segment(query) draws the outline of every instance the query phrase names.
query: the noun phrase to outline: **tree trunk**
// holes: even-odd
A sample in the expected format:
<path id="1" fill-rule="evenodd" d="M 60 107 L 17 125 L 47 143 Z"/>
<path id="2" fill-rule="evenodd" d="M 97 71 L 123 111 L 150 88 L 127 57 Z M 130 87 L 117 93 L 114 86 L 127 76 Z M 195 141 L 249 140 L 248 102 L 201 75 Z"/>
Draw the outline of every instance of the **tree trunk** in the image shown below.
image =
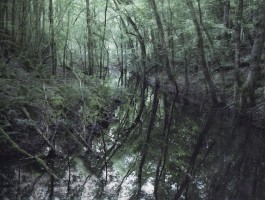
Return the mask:
<path id="1" fill-rule="evenodd" d="M 39 44 L 40 40 L 39 42 L 40 36 L 39 38 L 40 32 L 40 19 L 41 15 L 40 10 L 40 5 L 39 1 L 34 1 L 33 4 L 34 21 L 34 35 L 33 33 L 34 41 L 33 39 L 34 43 L 34 46 Z M 36 47 L 37 49 L 39 48 L 37 47 Z"/>
<path id="2" fill-rule="evenodd" d="M 53 4 L 53 0 L 49 0 L 49 14 L 50 30 L 50 34 L 51 38 L 50 43 L 50 50 L 52 61 L 52 75 L 55 76 L 56 76 L 57 64 L 57 60 L 56 45 L 55 36 L 54 23 Z"/>
<path id="3" fill-rule="evenodd" d="M 20 45 L 23 47 L 26 43 L 26 38 L 27 22 L 27 0 L 22 0 L 22 2 L 20 2 L 21 10 L 22 8 L 21 13 L 21 17 L 19 21 L 20 38 Z"/>
<path id="4" fill-rule="evenodd" d="M 223 16 L 223 23 L 226 29 L 223 32 L 223 36 L 222 34 L 223 40 L 229 40 L 229 34 L 227 30 L 230 26 L 230 0 L 224 0 Z"/>
<path id="5" fill-rule="evenodd" d="M 197 51 L 199 60 L 199 64 L 201 67 L 210 93 L 210 96 L 212 104 L 217 104 L 218 102 L 214 85 L 212 80 L 208 69 L 204 52 L 204 46 L 203 37 L 199 22 L 196 15 L 195 9 L 193 5 L 192 0 L 186 0 L 186 2 L 189 8 L 192 18 L 196 30 L 197 36 Z"/>
<path id="6" fill-rule="evenodd" d="M 142 64 L 144 75 L 146 70 L 146 65 L 147 57 L 145 43 L 144 39 L 140 33 L 140 32 L 137 26 L 130 16 L 127 16 L 127 19 L 130 24 L 131 24 L 135 31 L 137 36 L 137 38 L 140 44 L 141 54 L 141 66 Z"/>
<path id="7" fill-rule="evenodd" d="M 8 0 L 4 0 L 3 11 L 3 26 L 6 32 L 8 32 L 8 26 L 9 22 L 8 15 L 9 9 L 8 4 Z"/>
<path id="8" fill-rule="evenodd" d="M 63 77 L 65 78 L 66 76 L 66 72 L 67 58 L 66 54 L 67 52 L 68 41 L 69 33 L 70 17 L 70 13 L 68 10 L 67 19 L 67 26 L 66 35 L 64 47 L 63 52 Z M 82 56 L 81 47 L 79 44 L 80 48 L 80 53 Z"/>
<path id="9" fill-rule="evenodd" d="M 160 44 L 162 52 L 162 64 L 167 74 L 169 80 L 175 87 L 175 91 L 177 95 L 179 91 L 177 83 L 171 68 L 171 63 L 170 65 L 169 57 L 167 51 L 167 46 L 165 40 L 165 34 L 161 18 L 159 14 L 155 0 L 148 0 L 151 7 L 153 11 L 158 29 L 159 35 Z"/>
<path id="10" fill-rule="evenodd" d="M 222 91 L 220 95 L 220 101 L 219 103 L 223 105 L 225 104 L 225 98 L 226 94 L 225 89 L 225 78 L 223 66 L 222 66 L 220 61 L 215 50 L 214 43 L 214 42 L 211 37 L 207 28 L 205 27 L 202 16 L 201 5 L 200 0 L 197 0 L 198 5 L 199 9 L 199 21 L 200 25 L 206 36 L 209 42 L 211 47 L 210 50 L 212 51 L 213 57 L 213 63 L 216 63 L 219 69 L 220 69 L 220 73 L 222 85 Z"/>
<path id="11" fill-rule="evenodd" d="M 104 26 L 102 39 L 101 44 L 102 42 L 101 46 L 100 55 L 100 78 L 104 77 L 103 76 L 103 58 L 104 60 L 103 56 L 104 58 L 103 53 L 103 51 L 105 44 L 106 27 L 107 23 L 107 17 L 108 1 L 110 0 L 106 0 L 105 10 L 104 15 Z"/>
<path id="12" fill-rule="evenodd" d="M 169 11 L 168 9 L 168 11 L 170 16 L 169 17 L 170 19 L 168 24 L 167 24 L 168 40 L 169 52 L 170 52 L 169 56 L 169 60 L 173 62 L 174 63 L 175 56 L 174 41 L 173 37 L 174 35 L 174 31 L 173 31 L 174 29 L 173 14 L 171 6 L 171 0 L 168 0 Z M 174 68 L 171 69 L 174 71 Z"/>
<path id="13" fill-rule="evenodd" d="M 244 87 L 242 91 L 241 98 L 242 99 L 241 106 L 243 108 L 245 107 L 244 103 L 245 103 L 244 99 L 249 98 L 249 103 L 252 105 L 256 104 L 255 103 L 255 96 L 254 96 L 257 85 L 256 86 L 257 81 L 261 79 L 260 74 L 261 69 L 260 65 L 260 61 L 263 51 L 264 41 L 265 37 L 265 0 L 263 0 L 261 3 L 258 18 L 256 19 L 255 30 L 256 35 L 255 35 L 253 47 L 252 46 L 250 65 L 247 78 L 245 83 L 243 87 Z"/>
<path id="14" fill-rule="evenodd" d="M 12 38 L 15 43 L 16 40 L 15 32 L 16 18 L 16 0 L 13 0 L 12 2 L 11 17 L 11 30 Z"/>
<path id="15" fill-rule="evenodd" d="M 173 124 L 172 121 L 174 107 L 175 101 L 171 102 L 171 105 L 167 94 L 164 94 L 164 99 L 163 103 L 164 111 L 163 128 L 162 135 L 163 139 L 163 143 L 161 149 L 161 154 L 158 161 L 156 171 L 155 181 L 154 188 L 154 192 L 155 200 L 159 200 L 161 198 L 159 198 L 162 192 L 163 191 L 159 192 L 159 185 L 161 181 L 162 174 L 164 173 L 166 164 L 168 160 L 168 154 L 170 137 L 170 133 L 171 125 Z"/>
<path id="16" fill-rule="evenodd" d="M 236 19 L 235 36 L 235 63 L 234 76 L 235 80 L 234 91 L 234 102 L 237 107 L 238 100 L 238 95 L 240 87 L 241 89 L 241 84 L 239 72 L 240 61 L 240 57 L 241 39 L 241 28 L 243 9 L 243 0 L 239 0 L 238 3 L 237 15 Z"/>
<path id="17" fill-rule="evenodd" d="M 41 28 L 41 32 L 40 35 L 41 33 L 40 38 L 40 43 L 43 43 L 44 42 L 45 32 L 45 16 L 46 12 L 45 7 L 45 0 L 41 0 L 40 11 L 41 15 L 42 13 L 41 23 L 40 21 L 41 25 L 40 24 Z M 41 53 L 40 54 L 41 56 Z"/>
<path id="18" fill-rule="evenodd" d="M 120 67 L 119 65 L 120 69 L 120 77 L 119 81 L 120 81 L 122 87 L 124 84 L 124 54 L 123 50 L 124 52 L 123 43 L 123 35 L 121 32 L 120 38 L 121 36 L 120 41 L 121 41 L 120 46 Z"/>
<path id="19" fill-rule="evenodd" d="M 4 2 L 0 2 L 0 30 L 3 30 L 4 24 Z"/>
<path id="20" fill-rule="evenodd" d="M 92 36 L 91 23 L 91 19 L 90 4 L 90 0 L 86 0 L 86 14 L 87 30 L 87 34 L 88 38 L 87 39 L 87 49 L 88 57 L 87 62 L 88 70 L 88 74 L 92 76 L 93 75 L 92 56 L 93 52 L 92 45 Z"/>
<path id="21" fill-rule="evenodd" d="M 199 155 L 201 151 L 204 147 L 204 141 L 210 129 L 213 124 L 216 113 L 216 109 L 213 107 L 212 107 L 208 117 L 207 120 L 198 134 L 197 140 L 195 146 L 189 159 L 189 164 L 187 172 L 177 191 L 175 197 L 174 195 L 174 200 L 178 200 L 179 199 L 190 182 L 193 176 L 196 165 L 196 162 Z"/>
<path id="22" fill-rule="evenodd" d="M 158 79 L 156 77 L 156 84 L 154 90 L 155 90 L 154 93 L 152 109 L 150 117 L 150 119 L 147 132 L 145 143 L 143 145 L 141 154 L 141 158 L 138 172 L 137 191 L 136 199 L 140 199 L 141 195 L 142 181 L 142 175 L 143 169 L 148 152 L 149 148 L 149 145 L 151 141 L 151 134 L 153 130 L 155 123 L 156 114 L 158 107 L 159 102 L 159 98 L 158 96 L 160 84 Z"/>

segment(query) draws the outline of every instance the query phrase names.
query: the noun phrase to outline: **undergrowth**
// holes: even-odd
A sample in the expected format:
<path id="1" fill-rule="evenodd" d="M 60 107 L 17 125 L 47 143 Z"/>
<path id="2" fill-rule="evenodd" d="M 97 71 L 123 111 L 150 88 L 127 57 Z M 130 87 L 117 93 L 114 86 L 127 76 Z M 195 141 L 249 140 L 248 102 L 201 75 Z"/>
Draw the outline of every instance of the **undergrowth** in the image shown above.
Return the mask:
<path id="1" fill-rule="evenodd" d="M 24 150 L 31 155 L 42 155 L 47 147 L 54 150 L 57 154 L 66 155 L 76 153 L 78 154 L 83 147 L 89 147 L 94 137 L 98 137 L 104 128 L 100 126 L 100 122 L 104 120 L 105 124 L 110 122 L 106 119 L 109 112 L 114 112 L 112 108 L 116 106 L 114 100 L 118 93 L 115 89 L 103 84 L 103 81 L 88 76 L 79 71 L 75 71 L 69 79 L 58 78 L 42 78 L 34 73 L 26 71 L 22 67 L 14 68 L 14 63 L 4 67 L 8 70 L 6 74 L 13 74 L 9 76 L 2 75 L 0 79 L 0 126 L 3 130 L 18 147 Z M 0 138 L 0 155 L 5 157 L 12 154 L 16 154 L 7 141 Z"/>

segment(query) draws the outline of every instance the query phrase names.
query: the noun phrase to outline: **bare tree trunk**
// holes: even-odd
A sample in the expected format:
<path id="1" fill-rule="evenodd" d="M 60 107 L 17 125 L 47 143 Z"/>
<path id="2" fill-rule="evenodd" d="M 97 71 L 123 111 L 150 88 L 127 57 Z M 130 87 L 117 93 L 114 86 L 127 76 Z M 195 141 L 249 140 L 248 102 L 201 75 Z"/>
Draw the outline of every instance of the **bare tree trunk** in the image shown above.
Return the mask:
<path id="1" fill-rule="evenodd" d="M 238 104 L 239 90 L 241 87 L 240 75 L 239 75 L 240 57 L 241 39 L 241 28 L 243 9 L 243 0 L 239 0 L 238 3 L 237 15 L 236 19 L 235 36 L 235 63 L 234 76 L 235 80 L 234 91 L 234 102 L 236 105 Z"/>
<path id="2" fill-rule="evenodd" d="M 127 87 L 127 70 L 128 72 L 127 65 L 127 50 L 128 46 L 126 41 L 124 51 L 124 87 Z"/>
<path id="3" fill-rule="evenodd" d="M 184 62 L 185 68 L 185 76 L 184 74 L 185 78 L 185 89 L 184 94 L 186 95 L 188 93 L 190 86 L 189 76 L 188 67 L 188 63 L 187 52 L 184 52 L 185 64 Z"/>
<path id="4" fill-rule="evenodd" d="M 20 38 L 20 45 L 23 47 L 25 45 L 26 41 L 26 37 L 27 23 L 27 0 L 22 0 L 22 2 L 20 2 L 21 10 L 22 8 L 21 13 L 21 17 L 19 21 Z"/>
<path id="5" fill-rule="evenodd" d="M 93 56 L 92 41 L 92 36 L 91 23 L 91 19 L 90 4 L 90 0 L 86 0 L 86 13 L 87 29 L 87 37 L 88 35 L 87 47 L 88 51 L 87 49 L 88 57 L 87 62 L 88 70 L 88 74 L 92 76 L 93 75 L 92 54 Z"/>
<path id="6" fill-rule="evenodd" d="M 260 6 L 258 18 L 256 20 L 255 29 L 256 34 L 254 40 L 254 42 L 251 53 L 251 58 L 250 65 L 247 78 L 241 94 L 241 101 L 242 99 L 241 105 L 242 109 L 245 105 L 244 106 L 245 101 L 244 100 L 247 96 L 249 99 L 249 103 L 252 105 L 256 104 L 255 103 L 255 97 L 254 97 L 256 86 L 257 80 L 261 80 L 260 73 L 261 69 L 260 65 L 260 61 L 263 51 L 264 42 L 265 36 L 265 0 L 263 0 Z"/>
<path id="7" fill-rule="evenodd" d="M 0 2 L 0 30 L 3 30 L 4 24 L 4 13 L 5 11 L 4 6 L 4 2 Z"/>
<path id="8" fill-rule="evenodd" d="M 122 87 L 124 84 L 124 52 L 123 52 L 124 50 L 123 45 L 124 47 L 123 42 L 123 33 L 121 33 L 120 38 L 121 41 L 120 46 L 120 67 L 119 65 L 120 69 L 120 77 L 119 79 Z"/>
<path id="9" fill-rule="evenodd" d="M 6 32 L 8 32 L 8 25 L 9 21 L 8 16 L 9 9 L 8 4 L 8 0 L 4 0 L 3 11 L 4 12 L 3 15 L 3 26 Z"/>
<path id="10" fill-rule="evenodd" d="M 192 0 L 186 0 L 186 2 L 189 8 L 192 18 L 196 30 L 197 36 L 197 50 L 199 61 L 199 63 L 202 69 L 204 76 L 206 80 L 207 85 L 210 92 L 210 96 L 212 104 L 217 104 L 218 102 L 215 89 L 214 84 L 212 80 L 208 69 L 204 52 L 204 46 L 203 37 L 199 22 L 196 15 L 195 9 L 193 5 Z"/>
<path id="11" fill-rule="evenodd" d="M 34 29 L 33 33 L 34 41 L 33 39 L 34 43 L 34 46 L 38 44 L 39 44 L 39 42 L 40 36 L 39 38 L 40 32 L 40 19 L 41 15 L 40 10 L 40 5 L 39 1 L 33 1 L 33 5 L 34 21 Z M 38 50 L 38 47 L 37 48 Z"/>
<path id="12" fill-rule="evenodd" d="M 224 0 L 223 16 L 223 23 L 226 29 L 228 29 L 230 26 L 230 0 Z M 229 38 L 229 34 L 227 30 L 224 30 L 223 33 L 223 40 L 228 40 Z"/>
<path id="13" fill-rule="evenodd" d="M 104 60 L 103 55 L 103 51 L 105 44 L 106 27 L 107 23 L 107 17 L 108 1 L 110 0 L 106 0 L 105 10 L 104 17 L 104 26 L 102 39 L 101 44 L 102 42 L 101 46 L 100 57 L 100 78 L 104 77 L 103 76 L 103 58 Z"/>
<path id="14" fill-rule="evenodd" d="M 67 29 L 65 41 L 63 52 L 63 76 L 65 79 L 66 75 L 66 71 L 67 55 L 66 57 L 68 42 L 69 33 L 70 17 L 70 13 L 68 10 L 67 19 Z M 80 47 L 80 51 L 81 51 L 81 45 Z M 81 55 L 82 55 L 81 53 L 83 52 L 80 52 Z"/>
<path id="15" fill-rule="evenodd" d="M 174 63 L 175 54 L 174 45 L 174 41 L 173 37 L 174 33 L 173 24 L 174 26 L 173 17 L 173 12 L 171 6 L 171 0 L 167 0 L 168 2 L 169 10 L 168 10 L 170 17 L 169 15 L 169 19 L 170 19 L 168 24 L 167 24 L 168 40 L 169 52 L 170 50 L 169 56 L 169 60 Z M 171 69 L 174 71 L 174 68 Z"/>
<path id="16" fill-rule="evenodd" d="M 147 57 L 145 43 L 144 39 L 140 33 L 140 32 L 137 26 L 130 16 L 127 16 L 127 19 L 130 24 L 131 24 L 135 31 L 137 36 L 137 38 L 140 44 L 141 54 L 141 66 L 142 64 L 144 75 L 146 70 L 146 65 Z M 145 78 L 145 75 L 144 76 Z"/>
<path id="17" fill-rule="evenodd" d="M 168 146 L 169 139 L 170 127 L 171 125 L 170 120 L 172 116 L 170 116 L 170 106 L 167 93 L 164 96 L 164 105 L 163 103 L 164 109 L 164 113 L 163 128 L 163 132 L 162 132 L 164 140 L 163 139 L 163 144 L 161 150 L 161 154 L 158 161 L 156 169 L 156 173 L 154 187 L 154 192 L 155 200 L 159 200 L 159 185 L 163 171 L 164 171 L 164 167 L 167 160 Z M 174 102 L 173 103 L 174 105 Z"/>
<path id="18" fill-rule="evenodd" d="M 179 89 L 178 91 L 178 86 L 176 82 L 176 80 L 172 71 L 167 50 L 167 46 L 165 40 L 165 34 L 163 26 L 160 15 L 159 14 L 155 0 L 148 0 L 151 7 L 153 11 L 158 29 L 160 42 L 162 53 L 162 64 L 165 69 L 166 72 L 170 82 L 175 86 L 175 90 L 178 95 Z"/>
<path id="19" fill-rule="evenodd" d="M 142 181 L 142 176 L 143 168 L 145 163 L 149 148 L 149 145 L 151 141 L 151 134 L 153 130 L 155 122 L 156 114 L 159 102 L 159 98 L 158 96 L 160 84 L 158 79 L 156 79 L 156 84 L 154 90 L 155 90 L 154 93 L 152 109 L 150 117 L 150 119 L 147 132 L 145 143 L 143 145 L 141 153 L 141 158 L 139 167 L 138 172 L 137 191 L 136 199 L 140 199 L 141 195 Z"/>
<path id="20" fill-rule="evenodd" d="M 109 71 L 110 61 L 110 57 L 109 48 L 108 50 L 105 46 L 105 50 L 107 55 L 107 60 L 106 67 L 104 67 L 103 73 L 104 71 L 103 76 L 103 80 L 105 80 L 107 76 L 108 78 L 109 76 Z"/>
<path id="21" fill-rule="evenodd" d="M 15 31 L 16 19 L 16 0 L 13 0 L 12 3 L 11 20 L 11 24 L 12 32 L 11 30 L 12 36 L 13 41 L 16 41 Z"/>
<path id="22" fill-rule="evenodd" d="M 54 23 L 53 4 L 53 0 L 49 0 L 49 14 L 50 30 L 51 39 L 50 44 L 50 50 L 52 61 L 52 75 L 55 76 L 56 76 L 57 64 L 57 60 L 56 45 L 55 36 Z"/>

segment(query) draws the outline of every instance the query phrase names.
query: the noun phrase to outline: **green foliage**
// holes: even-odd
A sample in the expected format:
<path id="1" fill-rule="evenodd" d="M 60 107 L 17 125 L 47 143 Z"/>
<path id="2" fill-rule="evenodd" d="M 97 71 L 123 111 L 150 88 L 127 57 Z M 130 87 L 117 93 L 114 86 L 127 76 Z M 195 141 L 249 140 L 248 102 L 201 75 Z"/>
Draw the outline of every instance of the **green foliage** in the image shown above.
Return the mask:
<path id="1" fill-rule="evenodd" d="M 111 89 L 103 85 L 99 82 L 95 80 L 90 80 L 88 84 L 83 84 L 82 88 L 77 80 L 71 80 L 70 82 L 58 83 L 48 80 L 36 79 L 28 74 L 28 78 L 22 82 L 9 79 L 1 79 L 0 84 L 2 89 L 0 93 L 6 97 L 1 102 L 1 108 L 10 109 L 14 108 L 14 106 L 18 107 L 27 106 L 34 106 L 39 108 L 43 112 L 49 115 L 45 117 L 51 118 L 55 120 L 59 118 L 66 117 L 65 111 L 70 111 L 77 114 L 80 118 L 85 117 L 87 121 L 92 121 L 102 113 L 100 113 L 110 102 L 109 100 L 112 94 Z"/>
<path id="2" fill-rule="evenodd" d="M 86 2 L 69 0 L 61 1 L 53 0 L 54 12 L 55 35 L 58 63 L 58 76 L 53 79 L 49 79 L 50 61 L 49 43 L 50 43 L 48 14 L 36 16 L 43 20 L 41 27 L 42 38 L 35 42 L 37 31 L 25 36 L 33 49 L 18 54 L 11 65 L 7 65 L 4 60 L 0 60 L 0 125 L 6 130 L 18 127 L 28 132 L 37 127 L 39 132 L 52 141 L 50 135 L 51 129 L 62 124 L 71 128 L 57 131 L 58 135 L 70 137 L 77 133 L 70 143 L 85 143 L 88 135 L 93 137 L 93 150 L 104 156 L 101 160 L 106 159 L 106 167 L 116 168 L 124 177 L 129 169 L 137 174 L 144 146 L 148 145 L 143 172 L 143 182 L 155 177 L 157 164 L 160 159 L 164 167 L 164 183 L 160 185 L 169 200 L 173 198 L 172 184 L 179 186 L 187 174 L 189 167 L 199 167 L 197 163 L 202 161 L 209 145 L 216 138 L 205 139 L 201 153 L 196 158 L 196 166 L 190 166 L 189 160 L 194 151 L 194 147 L 198 141 L 199 123 L 187 117 L 180 117 L 178 107 L 174 111 L 169 132 L 164 131 L 164 107 L 162 103 L 162 93 L 159 109 L 154 123 L 150 125 L 150 114 L 152 110 L 152 90 L 148 88 L 146 93 L 144 110 L 138 121 L 135 122 L 141 106 L 141 85 L 134 90 L 130 82 L 128 88 L 113 89 L 113 80 L 99 80 L 97 76 L 101 62 L 106 67 L 106 55 L 110 56 L 110 63 L 117 65 L 116 69 L 110 67 L 117 75 L 122 63 L 127 72 L 141 72 L 143 68 L 142 64 L 143 58 L 137 30 L 143 38 L 147 53 L 146 64 L 148 69 L 157 66 L 167 65 L 169 63 L 161 63 L 161 56 L 167 54 L 172 67 L 177 63 L 178 67 L 174 72 L 180 77 L 178 81 L 181 96 L 201 98 L 201 86 L 205 80 L 202 76 L 188 75 L 191 83 L 187 94 L 182 92 L 184 85 L 184 73 L 178 68 L 183 68 L 184 63 L 191 67 L 198 64 L 198 53 L 196 48 L 198 40 L 196 30 L 189 10 L 186 1 L 156 1 L 158 11 L 161 18 L 163 27 L 157 26 L 155 16 L 148 1 L 134 0 L 118 0 L 118 9 L 113 1 L 109 1 L 107 15 L 107 23 L 104 27 L 105 7 L 106 1 L 90 1 L 90 26 L 86 26 L 87 14 L 85 10 Z M 231 5 L 229 27 L 225 26 L 223 20 L 223 1 L 205 0 L 203 1 L 194 1 L 195 11 L 203 37 L 203 46 L 209 71 L 214 71 L 217 64 L 229 63 L 233 60 L 234 42 L 233 35 L 235 30 L 234 26 L 236 22 L 238 1 L 230 0 Z M 261 1 L 244 1 L 244 6 L 242 26 L 242 43 L 249 49 L 254 36 L 254 15 Z M 113 132 L 109 133 L 103 133 L 97 130 L 90 130 L 92 125 L 105 119 L 106 112 L 115 113 L 110 109 L 111 99 L 121 99 L 125 102 L 119 108 L 117 112 L 119 124 L 112 126 Z M 146 72 L 148 82 L 153 79 L 154 73 L 158 74 L 163 92 L 167 92 L 167 85 L 168 79 L 163 72 Z M 188 191 L 193 199 L 200 199 L 199 188 L 195 183 L 190 183 Z M 34 30 L 35 14 L 29 13 L 25 18 L 27 26 Z M 8 139 L 10 144 L 21 152 L 18 145 L 6 136 L 0 127 L 0 133 L 5 143 Z M 9 47 L 19 48 L 16 43 L 8 39 L 4 39 L 0 42 Z M 88 66 L 93 63 L 94 77 L 87 76 Z M 195 169 L 193 182 L 202 182 L 196 173 L 202 169 Z M 227 76 L 225 80 L 226 84 L 233 85 L 234 77 Z M 152 125 L 152 132 L 147 145 L 147 131 Z M 114 143 L 116 145 L 109 153 L 115 152 L 110 161 L 108 151 Z M 263 94 L 263 88 L 259 87 L 256 93 L 260 98 Z M 36 162 L 45 168 L 45 162 L 35 157 Z M 161 39 L 165 41 L 165 52 L 161 52 Z M 32 53 L 37 49 L 42 49 L 41 45 L 45 46 L 46 55 L 41 50 L 37 53 Z M 92 43 L 92 52 L 88 52 L 88 38 Z M 23 30 L 19 30 L 16 39 L 20 41 Z M 164 38 L 159 37 L 159 29 L 164 29 Z M 128 21 L 128 16 L 136 23 L 134 28 Z M 67 73 L 63 74 L 61 65 L 66 64 Z M 237 141 L 238 145 L 244 142 L 244 137 L 239 137 Z M 206 161 L 210 162 L 214 160 L 215 155 L 210 155 Z M 48 1 L 44 3 L 44 12 L 48 11 Z M 0 33 L 2 38 L 10 38 L 9 34 Z M 91 54 L 93 61 L 89 64 L 88 58 Z M 227 92 L 227 96 L 232 99 L 232 92 Z M 206 106 L 202 95 L 202 107 Z M 227 109 L 231 108 L 227 97 Z M 26 115 L 22 112 L 24 108 L 28 109 Z M 103 30 L 107 32 L 103 41 Z M 87 31 L 88 28 L 92 30 L 91 36 Z M 198 90 L 200 95 L 192 94 Z M 229 33 L 225 38 L 223 32 Z M 131 126 L 133 131 L 127 131 Z M 18 0 L 17 8 L 21 5 Z M 9 9 L 8 17 L 12 14 Z M 101 59 L 100 52 L 104 54 Z M 16 16 L 22 16 L 21 12 Z"/>

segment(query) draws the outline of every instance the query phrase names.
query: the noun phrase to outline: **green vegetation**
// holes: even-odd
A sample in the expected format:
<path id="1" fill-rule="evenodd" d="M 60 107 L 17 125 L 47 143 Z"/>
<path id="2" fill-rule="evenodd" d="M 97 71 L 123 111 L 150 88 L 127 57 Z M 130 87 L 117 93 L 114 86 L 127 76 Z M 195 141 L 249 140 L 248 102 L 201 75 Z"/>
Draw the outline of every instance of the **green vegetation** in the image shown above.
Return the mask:
<path id="1" fill-rule="evenodd" d="M 264 124 L 265 120 L 264 83 L 265 0 L 119 0 L 1 0 L 0 5 L 0 199 L 102 199 L 209 200 L 265 200 L 265 167 Z"/>

